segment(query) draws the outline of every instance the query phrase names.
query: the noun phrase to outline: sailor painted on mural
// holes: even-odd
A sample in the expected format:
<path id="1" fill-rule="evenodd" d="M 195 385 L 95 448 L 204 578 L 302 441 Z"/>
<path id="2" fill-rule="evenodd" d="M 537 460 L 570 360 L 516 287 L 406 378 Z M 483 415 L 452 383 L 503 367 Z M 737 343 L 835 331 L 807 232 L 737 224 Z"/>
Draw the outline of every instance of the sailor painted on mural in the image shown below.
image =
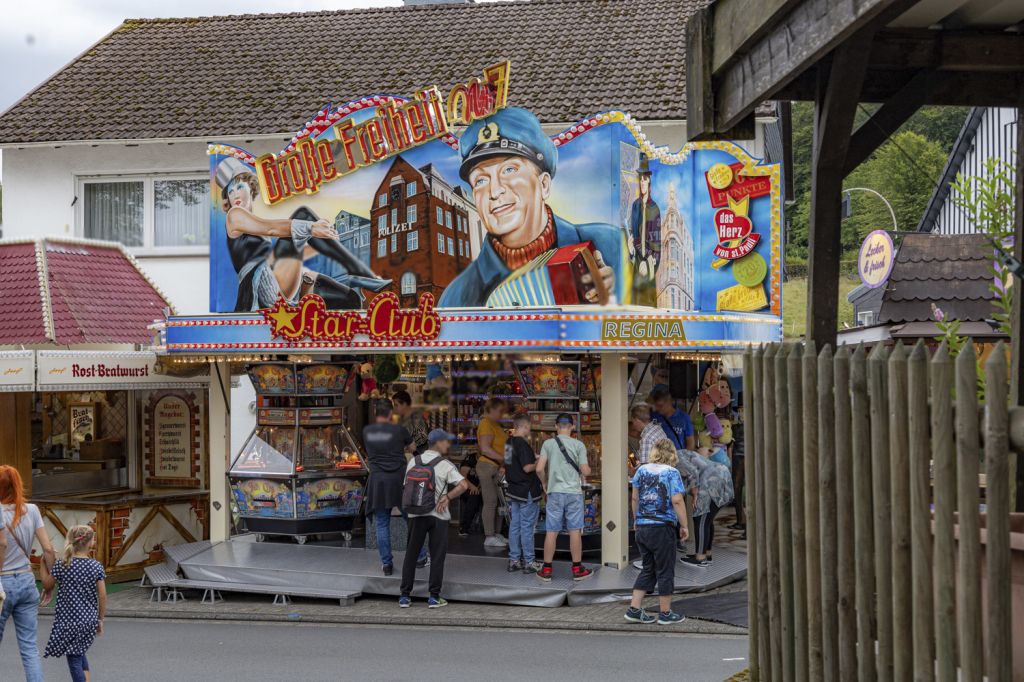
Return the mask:
<path id="1" fill-rule="evenodd" d="M 631 205 L 630 227 L 631 237 L 630 252 L 635 271 L 634 292 L 634 303 L 653 306 L 657 305 L 656 275 L 661 259 L 661 214 L 659 206 L 652 197 L 651 188 L 652 174 L 648 156 L 641 153 L 638 174 L 638 196 Z"/>
<path id="2" fill-rule="evenodd" d="M 351 309 L 361 307 L 363 296 L 354 288 L 304 267 L 303 261 L 307 246 L 341 264 L 356 281 L 352 285 L 376 288 L 387 285 L 389 281 L 377 279 L 367 267 L 339 243 L 337 230 L 331 221 L 317 218 L 309 209 L 300 208 L 288 219 L 270 219 L 257 216 L 252 211 L 259 193 L 257 180 L 251 168 L 235 158 L 225 158 L 216 168 L 215 180 L 221 191 L 222 207 L 226 214 L 226 227 L 228 250 L 239 281 L 235 312 L 251 311 L 272 306 L 280 295 L 292 303 L 307 292 L 322 296 L 330 309 Z"/>
<path id="3" fill-rule="evenodd" d="M 533 114 L 522 108 L 507 108 L 470 125 L 460 139 L 461 166 L 460 175 L 470 186 L 477 209 L 487 234 L 476 259 L 447 286 L 438 303 L 438 307 L 494 307 L 555 305 L 552 288 L 543 266 L 558 248 L 591 242 L 597 272 L 613 302 L 628 303 L 631 299 L 631 271 L 624 231 L 609 224 L 595 223 L 576 225 L 556 216 L 546 204 L 557 165 L 557 151 Z M 589 270 L 578 279 L 584 293 L 580 302 L 598 303 L 600 290 Z"/>

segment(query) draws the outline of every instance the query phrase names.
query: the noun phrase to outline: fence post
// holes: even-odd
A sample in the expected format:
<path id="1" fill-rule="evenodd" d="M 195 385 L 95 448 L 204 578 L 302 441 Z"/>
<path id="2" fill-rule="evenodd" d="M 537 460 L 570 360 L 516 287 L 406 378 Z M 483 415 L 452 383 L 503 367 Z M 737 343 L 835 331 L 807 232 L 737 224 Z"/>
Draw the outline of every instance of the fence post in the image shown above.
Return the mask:
<path id="1" fill-rule="evenodd" d="M 863 682 L 872 682 L 876 681 L 875 644 L 873 632 L 875 595 L 872 481 L 870 450 L 871 443 L 867 383 L 867 364 L 865 348 L 860 344 L 855 351 L 851 359 L 852 454 L 853 495 L 856 581 L 855 585 L 858 650 L 857 667 L 859 679 Z"/>
<path id="2" fill-rule="evenodd" d="M 752 434 L 755 445 L 752 457 L 748 454 L 746 461 L 748 479 L 753 479 L 753 485 L 746 496 L 749 513 L 753 511 L 754 523 L 748 522 L 748 543 L 751 538 L 757 546 L 758 572 L 749 579 L 757 583 L 758 657 L 758 674 L 762 680 L 771 680 L 771 655 L 769 613 L 770 592 L 768 586 L 768 572 L 769 556 L 766 551 L 765 538 L 765 506 L 764 423 L 761 405 L 763 393 L 765 347 L 755 350 L 753 395 L 755 400 L 747 409 L 747 413 L 752 416 Z"/>
<path id="3" fill-rule="evenodd" d="M 956 383 L 956 407 L 959 551 L 958 591 L 959 645 L 961 679 L 965 682 L 982 682 L 983 660 L 980 566 L 981 562 L 979 516 L 979 477 L 980 443 L 977 392 L 977 361 L 973 343 L 967 343 L 958 356 L 955 363 Z"/>
<path id="4" fill-rule="evenodd" d="M 770 681 L 777 682 L 783 681 L 782 666 L 782 646 L 781 591 L 779 570 L 777 462 L 776 451 L 776 434 L 777 428 L 775 404 L 775 368 L 774 361 L 777 350 L 781 350 L 781 346 L 771 345 L 765 351 L 763 359 L 762 410 L 764 475 L 762 488 L 764 501 L 765 535 L 765 544 L 767 563 L 768 590 L 766 594 L 769 600 L 769 624 L 771 672 Z"/>
<path id="5" fill-rule="evenodd" d="M 985 552 L 988 614 L 987 640 L 988 644 L 987 659 L 988 679 L 992 682 L 1009 682 L 1012 675 L 1012 634 L 1011 613 L 1009 524 L 1010 504 L 1007 386 L 1007 363 L 1004 342 L 999 342 L 985 364 L 987 425 L 985 443 L 986 477 L 986 548 Z"/>
<path id="6" fill-rule="evenodd" d="M 824 676 L 822 653 L 821 572 L 821 556 L 819 488 L 819 444 L 818 393 L 815 343 L 809 339 L 805 344 L 802 363 L 804 451 L 803 472 L 806 563 L 806 591 L 808 648 L 808 676 L 810 680 L 822 680 Z"/>
<path id="7" fill-rule="evenodd" d="M 912 561 L 913 645 L 913 668 L 916 680 L 925 681 L 934 679 L 934 631 L 932 558 L 930 474 L 929 466 L 931 454 L 929 434 L 928 387 L 928 360 L 926 347 L 921 339 L 912 351 L 908 364 L 909 433 L 910 439 L 910 514 Z"/>
<path id="8" fill-rule="evenodd" d="M 785 345 L 781 345 L 775 357 L 775 397 L 778 410 L 776 417 L 778 426 L 776 434 L 777 445 L 776 450 L 778 497 L 778 535 L 776 539 L 779 546 L 779 566 L 781 597 L 781 614 L 783 680 L 795 680 L 795 642 L 793 596 L 794 586 L 793 582 L 792 505 L 791 499 L 789 429 L 787 359 L 788 352 Z"/>
<path id="9" fill-rule="evenodd" d="M 912 573 L 911 551 L 909 473 L 908 369 L 907 354 L 902 343 L 898 342 L 890 356 L 888 364 L 889 383 L 891 494 L 893 629 L 893 679 L 899 682 L 910 680 L 913 674 Z"/>
<path id="10" fill-rule="evenodd" d="M 757 580 L 760 559 L 756 539 L 756 524 L 758 520 L 754 519 L 748 508 L 745 515 L 748 538 L 748 658 L 750 678 L 754 682 L 758 682 L 760 678 L 759 667 L 759 644 L 760 631 L 757 616 L 758 600 L 759 596 Z M 754 430 L 752 423 L 751 433 L 745 437 L 744 446 L 745 464 L 748 468 L 746 487 L 749 495 L 745 500 L 750 507 L 750 496 L 757 494 L 756 479 L 750 467 L 754 460 Z M 756 389 L 754 374 L 754 352 L 749 347 L 744 354 L 743 373 L 743 385 L 750 396 Z M 752 418 L 755 411 L 750 410 Z"/>
<path id="11" fill-rule="evenodd" d="M 838 597 L 837 576 L 837 549 L 836 480 L 836 424 L 834 378 L 834 360 L 830 346 L 826 345 L 818 357 L 819 466 L 819 507 L 821 555 L 821 593 L 823 678 L 827 680 L 839 680 Z"/>
<path id="12" fill-rule="evenodd" d="M 956 506 L 956 468 L 954 456 L 955 444 L 953 428 L 952 399 L 951 392 L 953 387 L 952 366 L 946 343 L 942 341 L 931 360 L 930 373 L 932 456 L 934 475 L 934 544 L 935 620 L 937 668 L 937 679 L 941 682 L 953 682 L 957 677 L 956 654 L 956 609 L 955 570 L 956 550 L 954 544 L 954 514 Z"/>
<path id="13" fill-rule="evenodd" d="M 890 682 L 893 678 L 893 660 L 892 585 L 891 581 L 892 565 L 891 492 L 889 451 L 890 439 L 886 368 L 889 354 L 884 345 L 878 344 L 868 358 L 868 393 L 870 401 L 871 439 L 871 467 L 873 491 L 876 608 L 878 651 L 877 675 L 879 682 Z"/>
<path id="14" fill-rule="evenodd" d="M 788 377 L 789 452 L 791 504 L 793 600 L 794 622 L 794 679 L 798 682 L 808 681 L 807 644 L 808 633 L 807 626 L 806 557 L 804 493 L 803 469 L 804 465 L 804 426 L 801 422 L 803 394 L 801 365 L 803 352 L 800 344 L 793 344 L 787 359 Z"/>
<path id="15" fill-rule="evenodd" d="M 855 581 L 855 554 L 851 422 L 850 369 L 850 350 L 844 346 L 838 349 L 834 357 L 835 373 L 835 390 L 836 474 L 835 478 L 836 500 L 838 598 L 839 676 L 844 680 L 854 678 L 857 670 L 856 646 Z"/>

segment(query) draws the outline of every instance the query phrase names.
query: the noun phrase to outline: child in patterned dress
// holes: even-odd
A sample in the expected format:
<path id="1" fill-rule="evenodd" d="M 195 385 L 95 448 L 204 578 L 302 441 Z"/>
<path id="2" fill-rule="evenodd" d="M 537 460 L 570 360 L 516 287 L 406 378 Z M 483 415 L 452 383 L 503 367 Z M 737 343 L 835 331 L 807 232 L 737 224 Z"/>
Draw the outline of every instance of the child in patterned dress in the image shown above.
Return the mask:
<path id="1" fill-rule="evenodd" d="M 45 650 L 45 657 L 55 657 L 66 656 L 71 676 L 72 682 L 89 682 L 89 664 L 85 656 L 95 637 L 103 634 L 103 621 L 106 605 L 105 572 L 101 564 L 91 557 L 96 545 L 96 533 L 90 526 L 78 525 L 68 529 L 63 559 L 55 563 L 49 585 L 44 582 L 44 588 L 52 589 L 54 583 L 59 586 L 56 611 L 48 643 Z"/>

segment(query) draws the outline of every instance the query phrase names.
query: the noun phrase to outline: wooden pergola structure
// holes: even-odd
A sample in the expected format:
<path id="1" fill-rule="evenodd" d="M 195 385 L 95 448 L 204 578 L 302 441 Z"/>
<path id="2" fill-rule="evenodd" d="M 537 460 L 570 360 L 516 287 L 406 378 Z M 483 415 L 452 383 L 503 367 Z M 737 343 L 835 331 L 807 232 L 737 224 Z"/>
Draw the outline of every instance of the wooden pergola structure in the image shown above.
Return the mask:
<path id="1" fill-rule="evenodd" d="M 766 100 L 799 100 L 815 102 L 809 260 L 808 337 L 820 347 L 836 340 L 842 181 L 923 105 L 955 105 L 1024 107 L 1024 3 L 1019 0 L 718 0 L 694 15 L 688 26 L 688 136 L 690 141 L 743 136 L 753 130 L 754 110 Z M 1016 205 L 1024 206 L 1024 125 L 1018 125 Z M 858 103 L 882 103 L 871 119 L 852 129 Z M 1023 211 L 1017 210 L 1017 257 L 1024 255 Z"/>

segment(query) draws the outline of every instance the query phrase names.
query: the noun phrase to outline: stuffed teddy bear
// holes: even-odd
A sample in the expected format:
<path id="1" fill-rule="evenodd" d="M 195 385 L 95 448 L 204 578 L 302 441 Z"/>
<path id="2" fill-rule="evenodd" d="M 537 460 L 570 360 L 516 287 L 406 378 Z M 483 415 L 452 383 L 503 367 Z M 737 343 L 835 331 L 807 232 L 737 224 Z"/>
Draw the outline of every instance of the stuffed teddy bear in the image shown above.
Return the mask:
<path id="1" fill-rule="evenodd" d="M 381 395 L 374 377 L 374 366 L 372 362 L 366 362 L 361 365 L 359 369 L 360 381 L 360 389 L 359 400 L 366 401 L 372 397 L 377 399 Z"/>

